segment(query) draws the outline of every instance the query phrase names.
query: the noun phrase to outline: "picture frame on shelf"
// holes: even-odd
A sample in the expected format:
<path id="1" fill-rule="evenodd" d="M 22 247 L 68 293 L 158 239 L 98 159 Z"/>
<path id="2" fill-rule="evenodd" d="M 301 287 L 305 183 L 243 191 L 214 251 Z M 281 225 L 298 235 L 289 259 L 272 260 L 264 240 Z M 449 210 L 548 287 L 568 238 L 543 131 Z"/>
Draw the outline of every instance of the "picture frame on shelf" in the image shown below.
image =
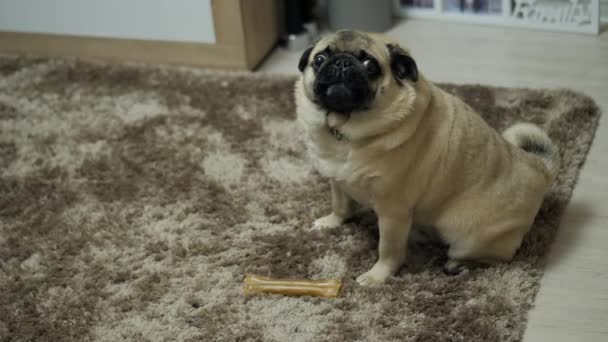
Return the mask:
<path id="1" fill-rule="evenodd" d="M 403 17 L 438 19 L 477 24 L 496 25 L 579 33 L 598 34 L 600 29 L 600 0 L 394 0 L 396 12 Z"/>

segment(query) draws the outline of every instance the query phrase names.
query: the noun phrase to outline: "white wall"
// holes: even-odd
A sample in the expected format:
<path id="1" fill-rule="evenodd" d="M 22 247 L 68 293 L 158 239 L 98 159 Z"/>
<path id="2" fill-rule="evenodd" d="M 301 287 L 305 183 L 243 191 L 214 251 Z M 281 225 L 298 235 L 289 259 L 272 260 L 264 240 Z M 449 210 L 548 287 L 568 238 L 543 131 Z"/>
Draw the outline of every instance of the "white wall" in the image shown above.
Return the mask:
<path id="1" fill-rule="evenodd" d="M 215 43 L 215 37 L 210 0 L 0 0 L 0 31 L 30 32 L 90 36 L 188 42 Z"/>

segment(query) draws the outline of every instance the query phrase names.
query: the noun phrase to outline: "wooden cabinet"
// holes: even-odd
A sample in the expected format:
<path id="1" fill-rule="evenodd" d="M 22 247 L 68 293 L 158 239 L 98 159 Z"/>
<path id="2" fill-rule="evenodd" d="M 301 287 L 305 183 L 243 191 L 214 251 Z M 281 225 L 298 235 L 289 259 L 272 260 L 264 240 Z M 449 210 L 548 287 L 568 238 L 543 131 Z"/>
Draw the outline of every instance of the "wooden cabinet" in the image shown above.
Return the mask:
<path id="1" fill-rule="evenodd" d="M 215 42 L 199 42 L 109 37 L 38 32 L 14 31 L 0 28 L 0 52 L 19 53 L 35 55 L 76 57 L 86 59 L 97 59 L 115 61 L 134 61 L 150 63 L 161 63 L 241 69 L 253 69 L 272 48 L 277 42 L 279 33 L 277 0 L 210 0 Z M 134 11 L 130 8 L 124 9 L 133 12 L 126 15 L 132 16 L 135 25 L 138 19 L 147 10 L 144 6 L 140 11 Z M 205 16 L 201 15 L 201 26 L 210 26 L 208 22 L 203 22 Z M 94 6 L 105 6 L 108 2 L 97 2 Z M 70 8 L 62 8 L 61 10 L 69 13 Z M 150 6 L 154 6 L 155 2 L 147 2 Z M 179 6 L 180 2 L 176 1 L 174 6 Z"/>

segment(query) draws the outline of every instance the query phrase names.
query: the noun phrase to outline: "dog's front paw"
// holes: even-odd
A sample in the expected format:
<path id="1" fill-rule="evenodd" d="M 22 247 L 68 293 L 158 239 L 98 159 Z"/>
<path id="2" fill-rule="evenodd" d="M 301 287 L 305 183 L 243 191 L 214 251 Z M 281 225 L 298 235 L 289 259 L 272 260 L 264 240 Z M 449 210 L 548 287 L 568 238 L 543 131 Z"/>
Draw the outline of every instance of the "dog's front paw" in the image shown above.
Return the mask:
<path id="1" fill-rule="evenodd" d="M 383 267 L 383 265 L 376 264 L 372 269 L 365 273 L 361 275 L 356 279 L 358 283 L 362 286 L 372 286 L 381 284 L 385 282 L 387 278 L 391 276 L 391 272 L 387 267 Z"/>
<path id="2" fill-rule="evenodd" d="M 332 213 L 332 214 L 325 216 L 314 221 L 314 228 L 319 230 L 330 229 L 335 228 L 339 226 L 343 223 L 344 219 L 336 214 Z"/>
<path id="3" fill-rule="evenodd" d="M 447 261 L 443 267 L 443 271 L 446 275 L 453 276 L 457 275 L 467 270 L 466 264 L 461 261 L 451 259 Z"/>

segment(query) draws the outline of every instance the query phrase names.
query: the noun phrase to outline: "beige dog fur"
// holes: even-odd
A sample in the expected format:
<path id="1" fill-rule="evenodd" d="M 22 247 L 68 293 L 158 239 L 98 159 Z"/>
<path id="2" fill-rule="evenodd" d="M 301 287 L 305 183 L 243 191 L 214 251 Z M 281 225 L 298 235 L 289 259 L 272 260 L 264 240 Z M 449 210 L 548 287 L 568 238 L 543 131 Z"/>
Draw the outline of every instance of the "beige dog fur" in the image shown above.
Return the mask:
<path id="1" fill-rule="evenodd" d="M 331 182 L 332 213 L 315 221 L 315 227 L 322 229 L 338 227 L 353 214 L 353 200 L 373 209 L 378 217 L 380 238 L 378 259 L 372 269 L 356 278 L 362 286 L 382 283 L 399 269 L 405 260 L 407 241 L 413 224 L 431 225 L 449 246 L 450 262 L 466 260 L 510 260 L 520 245 L 555 178 L 559 167 L 558 151 L 546 134 L 532 124 L 516 124 L 501 135 L 486 124 L 482 118 L 460 99 L 438 88 L 420 73 L 417 81 L 397 81 L 391 73 L 388 43 L 397 44 L 386 37 L 358 32 L 345 35 L 339 32 L 321 39 L 314 47 L 308 59 L 309 64 L 316 54 L 327 47 L 340 51 L 363 49 L 378 60 L 383 74 L 372 86 L 375 96 L 370 108 L 347 116 L 328 112 L 315 104 L 312 88 L 316 73 L 307 66 L 296 84 L 295 95 L 298 119 L 307 132 L 308 149 L 318 172 Z M 541 148 L 539 156 L 522 150 L 526 147 Z M 336 131 L 344 138 L 337 140 Z"/>

